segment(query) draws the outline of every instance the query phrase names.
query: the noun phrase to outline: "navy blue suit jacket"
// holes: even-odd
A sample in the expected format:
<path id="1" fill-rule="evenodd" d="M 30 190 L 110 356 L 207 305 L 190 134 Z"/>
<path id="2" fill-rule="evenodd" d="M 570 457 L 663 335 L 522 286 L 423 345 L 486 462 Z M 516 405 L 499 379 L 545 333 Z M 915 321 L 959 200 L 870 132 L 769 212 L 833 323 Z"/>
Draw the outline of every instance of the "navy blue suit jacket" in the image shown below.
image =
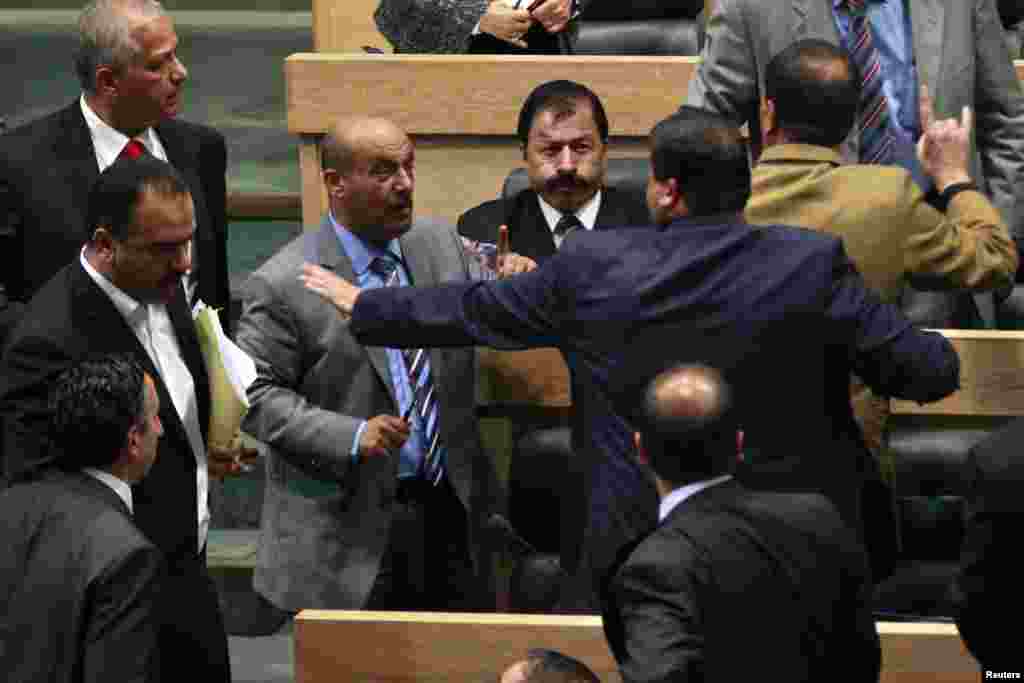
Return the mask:
<path id="1" fill-rule="evenodd" d="M 744 458 L 736 474 L 750 488 L 819 492 L 831 499 L 849 525 L 860 530 L 860 485 L 867 452 L 851 413 L 848 390 L 849 374 L 856 371 L 878 394 L 923 401 L 937 400 L 958 388 L 959 362 L 953 347 L 941 335 L 916 330 L 896 308 L 882 303 L 865 286 L 836 237 L 797 228 L 760 229 L 746 224 L 738 214 L 678 220 L 667 226 L 570 235 L 556 254 L 534 272 L 504 280 L 424 289 L 392 288 L 362 292 L 353 311 L 351 330 L 361 344 L 443 346 L 478 344 L 500 348 L 556 346 L 575 354 L 573 445 L 587 459 L 589 508 L 576 585 L 584 586 L 578 604 L 597 605 L 592 579 L 599 579 L 613 562 L 617 549 L 656 522 L 657 499 L 654 487 L 633 456 L 632 428 L 613 402 L 623 387 L 612 384 L 623 369 L 656 360 L 699 361 L 719 366 L 733 384 L 746 437 Z M 572 568 L 576 558 L 564 558 Z"/>

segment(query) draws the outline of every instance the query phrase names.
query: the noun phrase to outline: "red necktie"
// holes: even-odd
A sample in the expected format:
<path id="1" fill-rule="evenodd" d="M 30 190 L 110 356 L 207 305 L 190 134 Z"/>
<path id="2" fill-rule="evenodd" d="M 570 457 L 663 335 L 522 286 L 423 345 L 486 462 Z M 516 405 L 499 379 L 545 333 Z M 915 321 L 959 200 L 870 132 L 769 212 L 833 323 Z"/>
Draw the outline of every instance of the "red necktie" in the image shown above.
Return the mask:
<path id="1" fill-rule="evenodd" d="M 119 154 L 119 159 L 126 158 L 134 160 L 138 158 L 148 151 L 142 143 L 135 139 L 130 139 Z"/>

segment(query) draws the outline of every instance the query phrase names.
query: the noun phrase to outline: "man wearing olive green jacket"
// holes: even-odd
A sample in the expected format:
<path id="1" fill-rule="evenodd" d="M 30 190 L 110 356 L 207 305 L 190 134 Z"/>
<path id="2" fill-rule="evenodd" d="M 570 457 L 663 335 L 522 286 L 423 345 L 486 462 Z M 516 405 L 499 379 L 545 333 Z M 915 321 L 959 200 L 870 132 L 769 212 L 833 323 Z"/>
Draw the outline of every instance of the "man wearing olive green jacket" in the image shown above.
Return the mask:
<path id="1" fill-rule="evenodd" d="M 966 109 L 962 120 L 931 121 L 931 104 L 925 92 L 921 98 L 922 139 L 917 148 L 923 170 L 935 181 L 941 211 L 929 203 L 908 172 L 897 166 L 842 165 L 839 148 L 854 124 L 861 87 L 845 51 L 821 40 L 807 39 L 794 43 L 769 62 L 761 118 L 764 151 L 753 173 L 752 194 L 745 211 L 747 221 L 757 224 L 787 224 L 823 230 L 842 237 L 847 251 L 870 287 L 891 303 L 897 301 L 906 283 L 925 290 L 950 289 L 990 290 L 1011 285 L 1019 256 L 999 211 L 972 185 L 968 171 L 972 113 Z M 878 453 L 888 402 L 873 396 L 855 379 L 853 388 L 855 412 L 870 449 Z"/>

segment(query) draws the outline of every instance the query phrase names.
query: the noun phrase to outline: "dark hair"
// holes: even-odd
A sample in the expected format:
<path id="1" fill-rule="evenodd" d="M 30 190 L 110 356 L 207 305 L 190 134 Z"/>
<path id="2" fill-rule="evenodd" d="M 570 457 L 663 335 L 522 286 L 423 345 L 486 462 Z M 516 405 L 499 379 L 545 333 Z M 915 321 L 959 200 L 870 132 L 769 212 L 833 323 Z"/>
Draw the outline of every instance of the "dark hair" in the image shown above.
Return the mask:
<path id="1" fill-rule="evenodd" d="M 842 144 L 855 124 L 861 91 L 858 72 L 845 50 L 820 39 L 804 39 L 794 43 L 775 56 L 767 65 L 765 91 L 767 99 L 773 100 L 777 127 L 786 131 L 795 142 L 832 147 Z"/>
<path id="2" fill-rule="evenodd" d="M 147 153 L 135 159 L 120 159 L 103 171 L 91 187 L 89 194 L 86 226 L 89 231 L 88 240 L 99 226 L 107 227 L 115 239 L 123 240 L 130 236 L 136 217 L 135 212 L 144 195 L 151 192 L 164 196 L 175 196 L 188 194 L 189 190 L 181 176 L 171 165 Z"/>
<path id="3" fill-rule="evenodd" d="M 527 656 L 528 666 L 526 680 L 532 683 L 600 683 L 599 678 L 584 664 L 578 660 L 553 650 L 541 649 L 535 649 L 528 652 Z"/>
<path id="4" fill-rule="evenodd" d="M 537 115 L 542 112 L 551 111 L 559 115 L 572 115 L 582 100 L 588 102 L 601 140 L 607 142 L 609 135 L 608 119 L 602 103 L 595 93 L 582 84 L 567 80 L 556 80 L 544 83 L 533 90 L 526 99 L 520 111 L 517 128 L 517 135 L 522 146 L 526 146 L 533 123 Z"/>
<path id="5" fill-rule="evenodd" d="M 650 134 L 651 158 L 653 175 L 658 181 L 675 178 L 691 215 L 700 216 L 726 212 L 742 212 L 751 192 L 751 174 L 747 147 L 737 127 L 727 119 L 716 114 L 685 105 L 678 112 L 656 124 Z"/>
<path id="6" fill-rule="evenodd" d="M 729 471 L 737 455 L 736 435 L 738 428 L 730 387 L 718 372 L 705 365 L 690 364 L 675 366 L 657 375 L 647 386 L 637 418 L 637 426 L 652 469 L 661 479 L 674 484 L 682 484 L 709 478 Z M 711 389 L 703 398 L 694 400 L 681 407 L 681 399 L 664 396 L 666 385 L 684 376 L 699 378 L 711 384 Z"/>
<path id="7" fill-rule="evenodd" d="M 112 354 L 90 357 L 67 369 L 59 375 L 50 394 L 50 411 L 49 438 L 54 464 L 65 469 L 108 466 L 116 460 L 131 428 L 141 423 L 144 417 L 145 395 L 145 372 L 137 360 L 130 354 Z"/>

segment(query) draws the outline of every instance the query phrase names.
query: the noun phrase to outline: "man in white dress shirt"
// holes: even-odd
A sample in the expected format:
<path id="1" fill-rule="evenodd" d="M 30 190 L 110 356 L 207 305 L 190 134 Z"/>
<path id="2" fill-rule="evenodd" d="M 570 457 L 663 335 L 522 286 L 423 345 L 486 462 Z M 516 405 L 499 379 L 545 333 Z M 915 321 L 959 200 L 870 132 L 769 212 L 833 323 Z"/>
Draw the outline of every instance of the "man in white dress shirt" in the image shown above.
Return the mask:
<path id="1" fill-rule="evenodd" d="M 182 281 L 191 264 L 191 244 L 195 229 L 194 206 L 187 186 L 175 168 L 149 154 L 122 160 L 104 170 L 90 192 L 87 220 L 92 236 L 77 259 L 63 268 L 32 298 L 19 325 L 12 331 L 0 370 L 0 413 L 5 427 L 5 475 L 14 481 L 52 457 L 45 442 L 45 391 L 53 377 L 80 358 L 95 352 L 130 352 L 154 379 L 160 403 L 160 418 L 165 431 L 159 446 L 159 457 L 150 475 L 133 489 L 134 518 L 140 529 L 165 555 L 170 575 L 160 595 L 164 603 L 161 646 L 164 680 L 183 680 L 200 672 L 213 681 L 230 681 L 227 645 L 216 592 L 206 570 L 205 547 L 209 524 L 208 498 L 209 478 L 239 472 L 242 453 L 208 449 L 206 439 L 210 410 L 208 379 Z"/>
<path id="2" fill-rule="evenodd" d="M 121 156 L 152 155 L 173 165 L 183 177 L 193 199 L 196 222 L 194 257 L 187 280 L 190 302 L 197 297 L 214 307 L 226 309 L 230 302 L 226 249 L 226 147 L 223 135 L 208 127 L 179 120 L 188 72 L 177 53 L 178 39 L 172 19 L 157 0 L 93 0 L 83 10 L 78 21 L 79 48 L 75 57 L 75 69 L 83 90 L 81 96 L 60 110 L 19 127 L 0 137 L 0 281 L 13 301 L 25 302 L 59 269 L 75 258 L 92 231 L 85 223 L 87 192 L 99 174 Z"/>

